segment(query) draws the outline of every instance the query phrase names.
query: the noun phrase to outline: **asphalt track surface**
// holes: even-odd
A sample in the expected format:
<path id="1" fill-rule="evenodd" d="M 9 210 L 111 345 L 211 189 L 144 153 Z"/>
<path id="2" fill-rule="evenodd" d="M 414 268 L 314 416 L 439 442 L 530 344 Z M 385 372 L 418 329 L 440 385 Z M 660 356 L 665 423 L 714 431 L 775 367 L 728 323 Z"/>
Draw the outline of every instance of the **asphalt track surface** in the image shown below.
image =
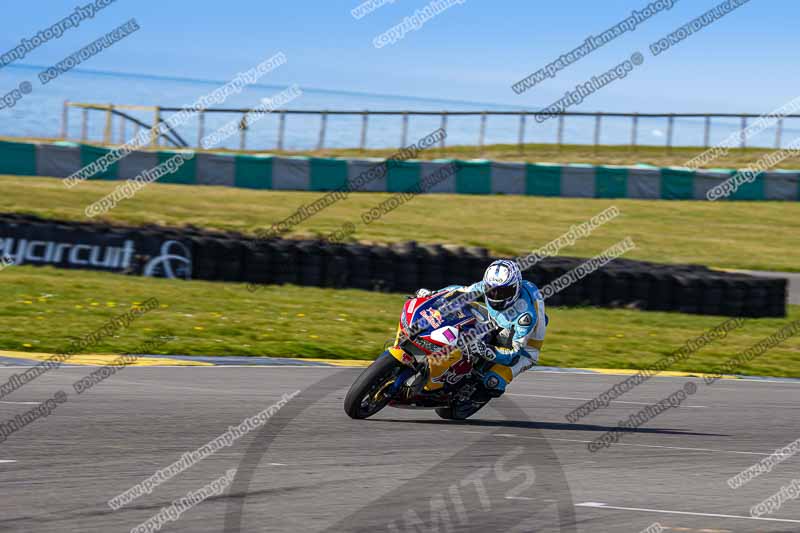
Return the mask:
<path id="1" fill-rule="evenodd" d="M 437 531 L 495 531 L 640 532 L 657 521 L 667 532 L 800 532 L 800 500 L 788 501 L 767 520 L 749 519 L 749 509 L 798 477 L 798 457 L 788 460 L 734 491 L 725 480 L 800 437 L 800 383 L 722 379 L 709 387 L 698 378 L 654 378 L 619 398 L 617 402 L 573 424 L 566 421 L 566 413 L 624 378 L 607 375 L 528 372 L 515 382 L 507 395 L 466 423 L 443 422 L 432 411 L 384 410 L 371 420 L 353 421 L 342 410 L 343 394 L 361 369 L 314 367 L 218 367 L 128 367 L 78 396 L 71 384 L 92 371 L 92 367 L 63 367 L 49 372 L 2 399 L 0 421 L 7 420 L 63 389 L 69 398 L 51 414 L 12 434 L 0 446 L 0 531 L 63 532 L 128 532 L 176 499 L 237 468 L 236 480 L 225 494 L 210 498 L 163 527 L 161 531 Z M 296 390 L 302 390 L 262 427 L 198 463 L 115 512 L 106 501 L 234 426 Z M 592 453 L 586 445 L 632 413 L 681 389 L 689 380 L 697 384 L 697 393 L 608 448 Z M 21 367 L 0 368 L 2 383 Z"/>

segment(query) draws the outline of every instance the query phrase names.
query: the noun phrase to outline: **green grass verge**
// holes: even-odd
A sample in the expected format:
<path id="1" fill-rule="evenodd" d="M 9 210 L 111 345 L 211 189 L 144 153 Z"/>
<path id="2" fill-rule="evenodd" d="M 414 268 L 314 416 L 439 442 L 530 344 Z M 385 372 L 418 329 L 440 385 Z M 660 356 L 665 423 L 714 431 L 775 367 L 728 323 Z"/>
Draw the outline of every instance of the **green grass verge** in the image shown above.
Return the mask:
<path id="1" fill-rule="evenodd" d="M 373 359 L 394 333 L 404 296 L 352 290 L 334 290 L 288 286 L 267 286 L 252 294 L 242 285 L 126 277 L 112 274 L 27 267 L 9 267 L 0 273 L 0 325 L 0 349 L 24 351 L 54 352 L 65 348 L 69 341 L 91 332 L 112 317 L 149 298 L 157 297 L 162 307 L 141 317 L 116 337 L 105 339 L 91 351 L 98 353 L 118 353 L 135 349 L 140 343 L 156 335 L 173 335 L 177 337 L 163 347 L 160 354 L 219 355 L 252 355 Z M 586 308 L 553 308 L 548 311 L 551 319 L 541 362 L 545 365 L 576 367 L 634 368 L 646 367 L 705 330 L 720 324 L 726 318 L 678 314 Z M 752 319 L 728 337 L 705 347 L 672 370 L 712 371 L 715 366 L 777 330 L 789 320 L 800 320 L 800 306 L 791 306 L 789 319 Z M 743 367 L 741 373 L 800 378 L 800 341 L 794 337 Z"/>
<path id="2" fill-rule="evenodd" d="M 420 195 L 368 226 L 361 221 L 361 214 L 392 196 L 387 193 L 354 193 L 298 225 L 288 234 L 293 237 L 321 236 L 336 231 L 346 221 L 357 225 L 353 239 L 369 242 L 393 242 L 405 240 L 483 246 L 500 255 L 523 254 L 544 245 L 613 204 L 619 208 L 621 216 L 596 230 L 592 235 L 561 251 L 561 255 L 590 257 L 630 235 L 638 247 L 625 257 L 669 263 L 695 263 L 727 268 L 800 271 L 800 251 L 796 237 L 800 232 L 800 202 L 723 202 L 580 199 L 522 196 Z M 324 193 L 314 192 L 260 191 L 218 187 L 152 184 L 99 219 L 111 222 L 135 224 L 153 223 L 177 226 L 190 224 L 211 228 L 236 230 L 251 234 L 289 216 L 300 205 L 312 203 Z M 29 213 L 55 219 L 86 220 L 84 208 L 112 191 L 119 182 L 87 181 L 68 191 L 59 179 L 0 176 L 0 211 Z"/>
<path id="3" fill-rule="evenodd" d="M 482 149 L 477 146 L 448 146 L 443 149 L 436 146 L 420 152 L 418 158 L 423 159 L 447 158 L 460 159 L 483 158 L 499 161 L 514 161 L 619 165 L 649 164 L 656 166 L 683 166 L 694 157 L 704 152 L 705 148 L 693 147 L 674 147 L 670 150 L 663 146 L 644 146 L 634 147 L 622 145 L 574 145 L 532 144 L 503 144 L 487 145 Z M 360 150 L 356 148 L 333 149 L 289 151 L 265 150 L 212 150 L 216 152 L 255 154 L 269 153 L 276 155 L 300 155 L 318 157 L 343 157 L 354 158 L 377 157 L 387 158 L 396 153 L 398 148 Z M 726 156 L 716 159 L 703 167 L 707 168 L 747 168 L 775 149 L 753 148 L 732 148 Z M 0 140 L 12 142 L 55 142 L 63 139 L 0 137 Z M 800 168 L 800 157 L 791 157 L 781 163 L 781 168 Z M 162 150 L 174 149 L 168 145 L 155 149 Z M 101 147 L 101 143 L 89 143 Z M 148 146 L 142 150 L 151 150 Z"/>

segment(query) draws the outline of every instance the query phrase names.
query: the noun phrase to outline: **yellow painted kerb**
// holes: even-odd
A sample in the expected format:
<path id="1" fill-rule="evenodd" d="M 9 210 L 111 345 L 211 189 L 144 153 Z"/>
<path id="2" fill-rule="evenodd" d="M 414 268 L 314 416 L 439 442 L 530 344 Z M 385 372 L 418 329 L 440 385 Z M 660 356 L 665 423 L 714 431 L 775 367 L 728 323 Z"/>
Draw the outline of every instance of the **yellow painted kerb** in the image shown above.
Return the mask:
<path id="1" fill-rule="evenodd" d="M 156 357 L 143 357 L 135 360 L 126 366 L 214 366 L 213 363 Z M 64 361 L 65 364 L 93 366 L 103 366 L 111 364 L 121 356 L 117 354 L 77 354 Z M 53 354 L 32 352 L 0 351 L 0 357 L 4 357 L 23 360 L 34 361 L 44 361 L 53 356 Z"/>
<path id="2" fill-rule="evenodd" d="M 710 374 L 699 372 L 669 371 L 661 371 L 653 376 L 670 377 L 707 377 L 705 376 L 718 377 L 721 379 L 740 379 L 736 376 L 732 376 L 728 375 L 718 376 L 714 374 Z M 632 375 L 641 371 L 633 369 L 613 369 L 591 368 L 578 368 L 577 370 L 591 371 L 595 373 L 611 375 Z"/>
<path id="3" fill-rule="evenodd" d="M 296 358 L 295 361 L 300 362 L 306 361 L 311 362 L 327 363 L 334 366 L 349 367 L 367 367 L 374 361 L 368 360 L 357 360 L 335 359 L 302 358 Z"/>

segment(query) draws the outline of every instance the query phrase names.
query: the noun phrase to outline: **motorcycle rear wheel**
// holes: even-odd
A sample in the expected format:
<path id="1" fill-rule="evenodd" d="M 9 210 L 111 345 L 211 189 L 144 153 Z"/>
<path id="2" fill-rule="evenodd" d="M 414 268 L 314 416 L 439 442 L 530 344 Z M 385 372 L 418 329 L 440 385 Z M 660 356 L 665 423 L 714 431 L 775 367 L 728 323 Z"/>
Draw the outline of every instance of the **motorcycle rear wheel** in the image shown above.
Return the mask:
<path id="1" fill-rule="evenodd" d="M 351 386 L 344 400 L 344 409 L 348 416 L 354 419 L 364 419 L 374 415 L 386 406 L 391 398 L 384 394 L 384 390 L 398 375 L 404 366 L 388 353 L 383 353 L 368 367 L 362 372 Z"/>
<path id="2" fill-rule="evenodd" d="M 479 403 L 470 402 L 469 404 L 459 404 L 438 408 L 435 409 L 436 414 L 442 418 L 448 420 L 464 420 L 470 417 L 476 413 L 489 402 Z"/>

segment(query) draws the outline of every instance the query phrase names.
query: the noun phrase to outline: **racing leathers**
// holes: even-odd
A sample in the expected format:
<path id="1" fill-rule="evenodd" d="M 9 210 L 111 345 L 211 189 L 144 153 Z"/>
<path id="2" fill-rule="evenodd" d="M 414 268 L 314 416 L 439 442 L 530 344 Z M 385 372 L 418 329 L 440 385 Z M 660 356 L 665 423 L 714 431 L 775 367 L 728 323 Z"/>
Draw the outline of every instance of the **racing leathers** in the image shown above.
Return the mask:
<path id="1" fill-rule="evenodd" d="M 502 329 L 494 338 L 493 344 L 486 344 L 480 340 L 473 340 L 467 348 L 471 354 L 475 354 L 495 363 L 486 374 L 484 381 L 486 388 L 498 395 L 502 394 L 510 382 L 517 376 L 537 364 L 549 320 L 545 313 L 544 301 L 537 287 L 527 280 L 522 280 L 519 297 L 507 310 L 499 311 L 487 306 L 488 313 L 494 325 Z M 476 294 L 483 294 L 483 281 L 467 286 L 449 286 L 441 290 Z"/>

